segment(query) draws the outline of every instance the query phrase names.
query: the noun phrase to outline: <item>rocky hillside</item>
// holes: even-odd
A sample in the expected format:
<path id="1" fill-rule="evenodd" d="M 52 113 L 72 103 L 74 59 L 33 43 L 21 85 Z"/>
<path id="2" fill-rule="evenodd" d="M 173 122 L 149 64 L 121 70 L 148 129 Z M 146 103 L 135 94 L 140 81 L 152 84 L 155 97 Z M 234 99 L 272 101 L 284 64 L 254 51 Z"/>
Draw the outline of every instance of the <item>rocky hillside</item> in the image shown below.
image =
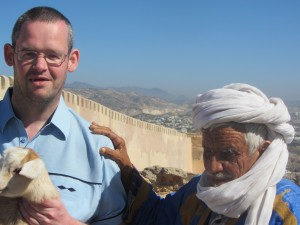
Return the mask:
<path id="1" fill-rule="evenodd" d="M 195 131 L 192 125 L 191 116 L 192 102 L 177 103 L 183 101 L 183 96 L 180 101 L 176 97 L 173 98 L 169 95 L 161 90 L 155 89 L 127 88 L 110 89 L 108 88 L 99 88 L 83 86 L 77 86 L 67 86 L 65 90 L 84 97 L 99 103 L 109 108 L 140 120 L 175 129 L 181 132 L 195 132 Z M 172 101 L 166 99 L 173 99 Z"/>
<path id="2" fill-rule="evenodd" d="M 81 88 L 65 88 L 65 90 L 82 96 L 97 102 L 105 106 L 114 110 L 125 114 L 133 117 L 137 115 L 143 114 L 158 115 L 162 115 L 167 113 L 171 113 L 175 115 L 180 114 L 184 114 L 190 111 L 190 104 L 178 104 L 171 102 L 165 100 L 157 97 L 153 97 L 139 94 L 135 92 L 123 92 L 112 89 Z"/>

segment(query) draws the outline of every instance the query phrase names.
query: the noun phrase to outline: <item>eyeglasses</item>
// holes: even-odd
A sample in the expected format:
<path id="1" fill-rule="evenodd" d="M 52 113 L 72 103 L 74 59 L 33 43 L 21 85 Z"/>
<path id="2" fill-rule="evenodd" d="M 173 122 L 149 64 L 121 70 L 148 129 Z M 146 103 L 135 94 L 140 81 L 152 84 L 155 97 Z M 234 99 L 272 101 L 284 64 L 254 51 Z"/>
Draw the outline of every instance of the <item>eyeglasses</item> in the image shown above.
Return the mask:
<path id="1" fill-rule="evenodd" d="M 44 54 L 42 56 L 45 60 L 49 66 L 60 66 L 65 60 L 68 55 L 69 57 L 69 54 L 60 54 L 55 52 L 47 53 L 43 53 L 35 51 L 29 50 L 22 50 L 18 51 L 15 51 L 16 56 L 17 54 L 17 59 L 21 62 L 27 63 L 31 63 L 35 61 L 36 61 L 40 54 Z"/>

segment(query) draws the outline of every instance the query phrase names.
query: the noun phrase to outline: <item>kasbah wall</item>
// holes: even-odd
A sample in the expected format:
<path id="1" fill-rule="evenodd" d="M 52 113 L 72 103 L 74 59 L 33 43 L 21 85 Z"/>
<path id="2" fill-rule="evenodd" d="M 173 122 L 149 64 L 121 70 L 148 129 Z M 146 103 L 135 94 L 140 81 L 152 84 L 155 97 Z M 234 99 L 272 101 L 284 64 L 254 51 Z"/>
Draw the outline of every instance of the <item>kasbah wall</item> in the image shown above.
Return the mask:
<path id="1" fill-rule="evenodd" d="M 192 134 L 188 135 L 177 131 L 176 130 L 141 121 L 110 109 L 100 104 L 82 97 L 69 92 L 64 91 L 63 94 L 66 104 L 88 121 L 94 121 L 102 125 L 110 127 L 114 131 L 125 139 L 128 153 L 133 163 L 139 171 L 147 167 L 157 165 L 165 167 L 174 167 L 182 169 L 189 172 L 197 173 L 201 173 L 203 170 L 202 156 L 201 137 L 200 135 Z M 0 99 L 2 99 L 7 88 L 13 85 L 13 77 L 4 76 L 0 75 Z"/>

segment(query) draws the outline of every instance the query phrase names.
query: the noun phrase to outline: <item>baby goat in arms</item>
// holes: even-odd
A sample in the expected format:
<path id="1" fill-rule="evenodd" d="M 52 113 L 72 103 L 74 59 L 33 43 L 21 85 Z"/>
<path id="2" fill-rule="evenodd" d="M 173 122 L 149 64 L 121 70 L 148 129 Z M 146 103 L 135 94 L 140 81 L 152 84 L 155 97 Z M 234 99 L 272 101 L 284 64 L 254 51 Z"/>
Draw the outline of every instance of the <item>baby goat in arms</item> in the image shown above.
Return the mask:
<path id="1" fill-rule="evenodd" d="M 4 150 L 2 158 L 0 160 L 0 225 L 23 225 L 27 224 L 22 218 L 22 217 L 18 210 L 18 205 L 21 197 L 33 202 L 39 203 L 44 199 L 51 199 L 60 197 L 58 191 L 51 181 L 43 161 L 34 150 L 17 147 L 8 149 Z"/>

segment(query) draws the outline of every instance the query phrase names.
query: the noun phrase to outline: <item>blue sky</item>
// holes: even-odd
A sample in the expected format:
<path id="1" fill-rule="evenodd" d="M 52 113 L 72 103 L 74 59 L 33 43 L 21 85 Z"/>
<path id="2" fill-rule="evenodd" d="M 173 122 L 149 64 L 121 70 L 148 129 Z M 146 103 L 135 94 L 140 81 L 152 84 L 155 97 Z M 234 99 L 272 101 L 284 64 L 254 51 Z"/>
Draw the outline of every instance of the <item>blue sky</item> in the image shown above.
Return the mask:
<path id="1" fill-rule="evenodd" d="M 0 45 L 10 41 L 11 31 L 16 19 L 25 11 L 34 6 L 45 5 L 54 7 L 66 15 L 72 22 L 75 34 L 75 47 L 79 49 L 81 53 L 80 63 L 76 72 L 69 74 L 67 82 L 80 81 L 90 83 L 101 87 L 116 86 L 136 86 L 146 88 L 160 88 L 176 95 L 184 95 L 191 98 L 204 91 L 235 82 L 243 82 L 256 86 L 261 89 L 270 97 L 280 97 L 286 100 L 300 100 L 300 0 L 208 0 L 204 1 L 200 0 L 89 0 L 85 1 L 79 0 L 10 0 L 0 2 L 1 17 L 0 22 Z M 0 56 L 0 74 L 12 75 L 12 69 L 5 65 L 2 52 Z"/>

